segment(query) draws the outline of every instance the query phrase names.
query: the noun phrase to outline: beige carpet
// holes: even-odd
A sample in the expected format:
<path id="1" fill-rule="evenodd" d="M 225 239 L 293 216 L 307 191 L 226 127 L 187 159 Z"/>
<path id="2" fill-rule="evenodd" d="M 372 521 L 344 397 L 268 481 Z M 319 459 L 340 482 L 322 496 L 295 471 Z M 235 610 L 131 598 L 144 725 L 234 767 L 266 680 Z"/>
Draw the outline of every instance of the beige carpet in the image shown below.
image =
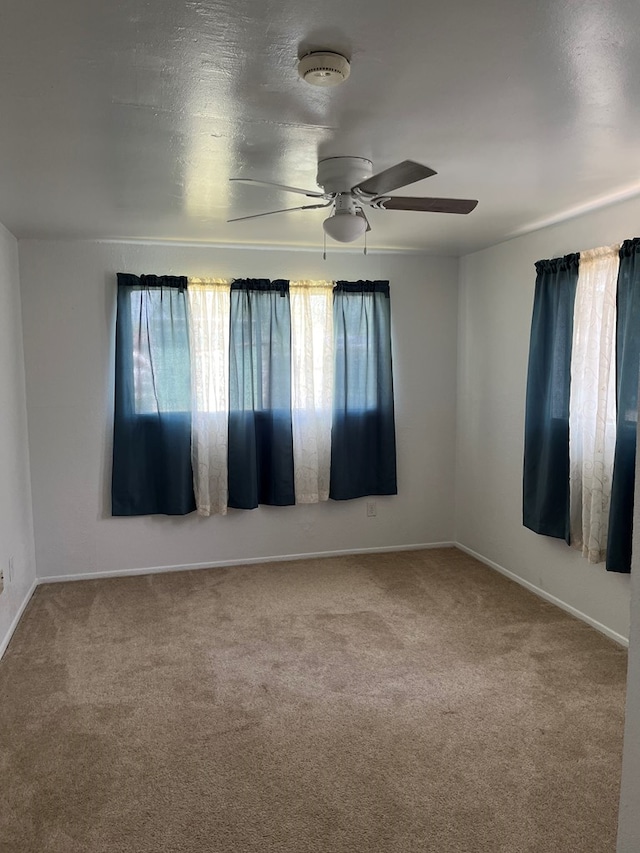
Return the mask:
<path id="1" fill-rule="evenodd" d="M 614 853 L 622 738 L 626 653 L 611 641 L 454 549 L 301 561 L 39 587 L 0 666 L 0 852 L 5 853 L 270 853 L 476 853 Z"/>

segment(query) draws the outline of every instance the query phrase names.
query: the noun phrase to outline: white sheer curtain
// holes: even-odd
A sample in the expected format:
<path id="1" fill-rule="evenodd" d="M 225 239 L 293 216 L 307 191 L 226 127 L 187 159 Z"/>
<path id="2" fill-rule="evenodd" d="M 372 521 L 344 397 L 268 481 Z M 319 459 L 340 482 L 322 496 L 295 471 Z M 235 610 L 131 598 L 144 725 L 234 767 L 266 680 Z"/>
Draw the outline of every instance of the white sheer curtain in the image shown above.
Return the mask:
<path id="1" fill-rule="evenodd" d="M 192 384 L 192 462 L 196 503 L 199 514 L 205 516 L 217 513 L 226 515 L 228 491 L 227 451 L 228 445 L 229 369 L 230 284 L 227 280 L 190 278 L 188 284 L 189 308 L 189 329 Z"/>
<path id="2" fill-rule="evenodd" d="M 313 503 L 328 500 L 330 474 L 333 377 L 333 281 L 290 281 L 290 294 L 292 347 L 292 412 L 295 485 L 296 503 Z"/>
<path id="3" fill-rule="evenodd" d="M 616 296 L 619 259 L 619 245 L 581 252 L 575 303 L 571 371 L 570 420 L 570 511 L 572 543 L 594 564 L 606 558 L 607 538 L 616 434 Z"/>

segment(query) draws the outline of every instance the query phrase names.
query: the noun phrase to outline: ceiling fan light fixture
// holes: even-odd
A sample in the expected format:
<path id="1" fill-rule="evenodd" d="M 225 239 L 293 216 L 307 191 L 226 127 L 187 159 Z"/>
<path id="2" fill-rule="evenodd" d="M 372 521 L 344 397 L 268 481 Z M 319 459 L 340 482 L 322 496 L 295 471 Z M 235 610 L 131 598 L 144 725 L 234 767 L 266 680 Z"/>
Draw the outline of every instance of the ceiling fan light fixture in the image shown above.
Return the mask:
<path id="1" fill-rule="evenodd" d="M 364 217 L 348 211 L 343 211 L 337 210 L 333 215 L 324 220 L 323 224 L 323 228 L 326 234 L 334 240 L 338 242 L 347 243 L 354 241 L 363 235 L 367 228 L 367 223 Z"/>
<path id="2" fill-rule="evenodd" d="M 298 70 L 300 77 L 310 84 L 316 86 L 329 87 L 338 85 L 346 81 L 350 74 L 350 62 L 343 56 L 333 52 L 311 52 L 299 59 Z"/>

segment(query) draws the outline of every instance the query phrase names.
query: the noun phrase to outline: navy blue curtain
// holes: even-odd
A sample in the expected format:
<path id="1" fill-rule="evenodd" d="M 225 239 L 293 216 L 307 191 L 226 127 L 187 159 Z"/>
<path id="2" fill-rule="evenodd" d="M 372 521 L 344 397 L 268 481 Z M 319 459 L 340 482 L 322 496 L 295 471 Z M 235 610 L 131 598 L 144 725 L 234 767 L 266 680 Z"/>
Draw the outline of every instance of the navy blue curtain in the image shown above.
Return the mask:
<path id="1" fill-rule="evenodd" d="M 335 368 L 330 485 L 330 497 L 335 500 L 345 500 L 364 496 L 397 494 L 396 452 L 390 323 L 390 304 L 389 283 L 385 281 L 359 281 L 353 283 L 338 281 L 334 290 L 334 316 Z"/>
<path id="2" fill-rule="evenodd" d="M 295 504 L 292 419 L 291 410 L 291 339 L 289 281 L 235 280 L 231 286 L 230 323 L 230 402 L 228 442 L 228 482 L 230 507 L 250 509 L 262 504 L 277 505 Z"/>
<path id="3" fill-rule="evenodd" d="M 195 510 L 191 461 L 190 367 L 186 295 L 187 279 L 183 277 L 138 276 L 119 273 L 118 278 L 116 336 L 115 407 L 112 483 L 112 515 L 119 516 L 157 514 L 180 515 Z"/>
<path id="4" fill-rule="evenodd" d="M 579 266 L 579 254 L 572 254 L 561 258 L 536 262 L 537 272 L 531 333 L 526 398 L 523 488 L 523 524 L 535 532 L 563 539 L 568 543 L 570 539 L 569 495 L 569 416 L 570 374 L 574 305 Z"/>
<path id="5" fill-rule="evenodd" d="M 607 549 L 607 571 L 630 573 L 632 541 L 637 426 L 638 416 L 638 390 L 640 359 L 640 237 L 625 241 L 621 246 L 617 293 L 617 350 L 616 354 L 617 382 L 617 428 Z"/>

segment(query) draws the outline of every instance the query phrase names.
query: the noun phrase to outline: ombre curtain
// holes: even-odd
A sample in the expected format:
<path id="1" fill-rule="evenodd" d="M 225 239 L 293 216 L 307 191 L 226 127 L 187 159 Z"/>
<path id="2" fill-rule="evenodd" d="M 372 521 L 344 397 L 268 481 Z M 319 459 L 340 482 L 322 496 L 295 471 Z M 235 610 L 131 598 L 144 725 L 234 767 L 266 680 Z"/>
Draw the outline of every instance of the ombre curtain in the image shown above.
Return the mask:
<path id="1" fill-rule="evenodd" d="M 623 242 L 620 251 L 620 264 L 618 277 L 616 349 L 617 373 L 617 423 L 615 457 L 614 461 L 607 561 L 607 570 L 625 573 L 631 572 L 631 565 L 636 449 L 636 442 L 638 422 L 638 393 L 640 354 L 640 237 Z"/>
<path id="2" fill-rule="evenodd" d="M 288 505 L 295 503 L 291 397 L 291 337 L 289 281 L 251 280 L 234 280 L 231 285 L 230 320 L 228 467 L 229 507 L 251 509 L 261 504 Z"/>
<path id="3" fill-rule="evenodd" d="M 195 510 L 191 461 L 191 411 L 190 366 L 186 277 L 138 276 L 120 273 L 117 282 L 115 405 L 112 482 L 112 515 L 119 516 L 157 514 L 180 515 Z"/>
<path id="4" fill-rule="evenodd" d="M 389 283 L 385 281 L 366 281 L 352 282 L 338 281 L 334 290 L 334 346 L 335 372 L 333 402 L 330 497 L 335 500 L 344 500 L 370 495 L 388 495 L 397 494 L 395 426 L 392 369 L 390 300 Z"/>
<path id="5" fill-rule="evenodd" d="M 562 258 L 538 261 L 531 332 L 526 398 L 523 488 L 523 524 L 535 532 L 570 541 L 569 440 L 569 418 L 570 378 L 574 307 L 579 267 L 579 254 L 572 254 Z"/>

